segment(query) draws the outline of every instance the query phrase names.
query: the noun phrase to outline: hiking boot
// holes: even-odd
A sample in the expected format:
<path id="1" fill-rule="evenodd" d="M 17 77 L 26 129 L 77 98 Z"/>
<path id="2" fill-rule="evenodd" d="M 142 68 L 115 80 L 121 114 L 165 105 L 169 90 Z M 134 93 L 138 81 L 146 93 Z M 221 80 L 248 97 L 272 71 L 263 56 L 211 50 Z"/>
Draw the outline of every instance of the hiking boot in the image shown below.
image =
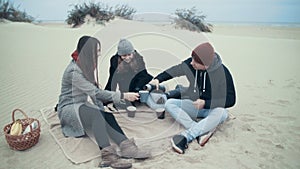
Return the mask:
<path id="1" fill-rule="evenodd" d="M 187 150 L 187 140 L 184 136 L 180 135 L 175 135 L 171 140 L 172 146 L 175 151 L 180 154 L 184 154 L 185 150 L 186 148 Z"/>
<path id="2" fill-rule="evenodd" d="M 110 146 L 106 147 L 101 150 L 101 154 L 102 160 L 99 165 L 99 167 L 103 168 L 105 167 L 109 167 L 121 169 L 127 169 L 132 167 L 132 164 L 130 163 L 121 161 L 118 155 L 117 154 L 116 150 L 114 146 Z"/>
<path id="3" fill-rule="evenodd" d="M 122 141 L 119 147 L 120 147 L 121 153 L 121 157 L 126 158 L 142 159 L 146 159 L 150 157 L 151 157 L 151 153 L 149 151 L 141 150 L 138 148 L 133 139 L 127 139 L 123 141 Z"/>

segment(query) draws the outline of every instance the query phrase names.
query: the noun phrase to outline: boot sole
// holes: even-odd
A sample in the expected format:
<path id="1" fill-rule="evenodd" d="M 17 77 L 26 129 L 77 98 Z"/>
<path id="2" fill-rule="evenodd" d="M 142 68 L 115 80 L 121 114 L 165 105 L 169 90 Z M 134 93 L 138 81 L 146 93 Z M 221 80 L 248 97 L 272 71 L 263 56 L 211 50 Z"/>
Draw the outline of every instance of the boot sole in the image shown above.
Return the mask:
<path id="1" fill-rule="evenodd" d="M 152 156 L 145 156 L 135 157 L 131 157 L 121 156 L 121 158 L 126 159 L 130 159 L 143 160 L 150 158 Z"/>
<path id="2" fill-rule="evenodd" d="M 111 168 L 118 169 L 128 169 L 132 167 L 132 164 L 130 163 L 124 163 L 120 162 L 122 163 L 114 163 L 110 165 Z"/>
<path id="3" fill-rule="evenodd" d="M 173 148 L 177 153 L 182 154 L 185 152 L 183 151 L 178 147 L 177 147 L 172 138 L 171 137 L 171 143 Z"/>

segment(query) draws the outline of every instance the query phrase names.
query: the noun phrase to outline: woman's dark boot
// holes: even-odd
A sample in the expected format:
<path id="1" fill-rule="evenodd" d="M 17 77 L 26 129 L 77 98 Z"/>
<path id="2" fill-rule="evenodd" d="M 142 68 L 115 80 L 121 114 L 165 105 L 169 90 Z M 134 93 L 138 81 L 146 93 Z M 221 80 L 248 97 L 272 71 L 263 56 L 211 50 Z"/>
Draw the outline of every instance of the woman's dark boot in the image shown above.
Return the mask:
<path id="1" fill-rule="evenodd" d="M 132 164 L 128 162 L 121 161 L 119 156 L 117 154 L 116 150 L 114 146 L 110 146 L 106 147 L 101 150 L 101 154 L 102 160 L 99 165 L 99 167 L 103 168 L 104 167 L 110 167 L 120 169 L 127 169 L 132 167 Z"/>
<path id="2" fill-rule="evenodd" d="M 151 157 L 151 153 L 149 151 L 141 150 L 138 148 L 133 139 L 127 139 L 122 142 L 121 141 L 120 147 L 121 153 L 121 157 L 126 158 L 142 159 L 146 159 L 150 157 Z"/>

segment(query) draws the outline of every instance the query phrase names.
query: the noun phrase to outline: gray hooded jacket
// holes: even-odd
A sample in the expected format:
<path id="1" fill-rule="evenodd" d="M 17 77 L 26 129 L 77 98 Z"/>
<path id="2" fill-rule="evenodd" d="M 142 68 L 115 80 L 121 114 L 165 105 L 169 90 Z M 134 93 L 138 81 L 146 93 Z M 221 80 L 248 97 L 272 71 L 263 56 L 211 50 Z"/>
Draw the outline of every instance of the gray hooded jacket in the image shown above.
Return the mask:
<path id="1" fill-rule="evenodd" d="M 84 77 L 83 73 L 79 67 L 73 59 L 67 67 L 63 75 L 62 80 L 61 89 L 61 93 L 59 97 L 59 100 L 57 109 L 59 118 L 61 123 L 63 134 L 66 136 L 78 137 L 84 135 L 85 133 L 80 121 L 79 116 L 79 107 L 84 104 L 89 106 L 100 110 L 104 110 L 103 102 L 109 102 L 111 101 L 116 102 L 120 102 L 121 94 L 120 92 L 115 92 L 103 90 L 98 88 Z M 90 97 L 93 103 L 88 102 L 88 96 Z"/>

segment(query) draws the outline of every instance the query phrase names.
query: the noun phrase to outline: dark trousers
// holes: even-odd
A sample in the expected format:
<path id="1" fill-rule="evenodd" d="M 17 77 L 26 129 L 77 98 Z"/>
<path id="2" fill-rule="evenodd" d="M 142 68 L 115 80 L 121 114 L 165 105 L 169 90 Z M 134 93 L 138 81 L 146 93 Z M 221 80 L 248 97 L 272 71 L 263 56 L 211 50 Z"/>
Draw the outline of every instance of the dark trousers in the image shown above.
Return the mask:
<path id="1" fill-rule="evenodd" d="M 117 122 L 113 114 L 102 111 L 98 109 L 93 108 L 86 105 L 82 105 L 79 109 L 79 114 L 81 122 L 85 131 L 88 132 L 92 132 L 94 135 L 97 143 L 100 148 L 101 149 L 110 146 L 109 138 L 111 138 L 115 143 L 119 145 L 122 141 L 126 140 L 127 138 Z"/>

